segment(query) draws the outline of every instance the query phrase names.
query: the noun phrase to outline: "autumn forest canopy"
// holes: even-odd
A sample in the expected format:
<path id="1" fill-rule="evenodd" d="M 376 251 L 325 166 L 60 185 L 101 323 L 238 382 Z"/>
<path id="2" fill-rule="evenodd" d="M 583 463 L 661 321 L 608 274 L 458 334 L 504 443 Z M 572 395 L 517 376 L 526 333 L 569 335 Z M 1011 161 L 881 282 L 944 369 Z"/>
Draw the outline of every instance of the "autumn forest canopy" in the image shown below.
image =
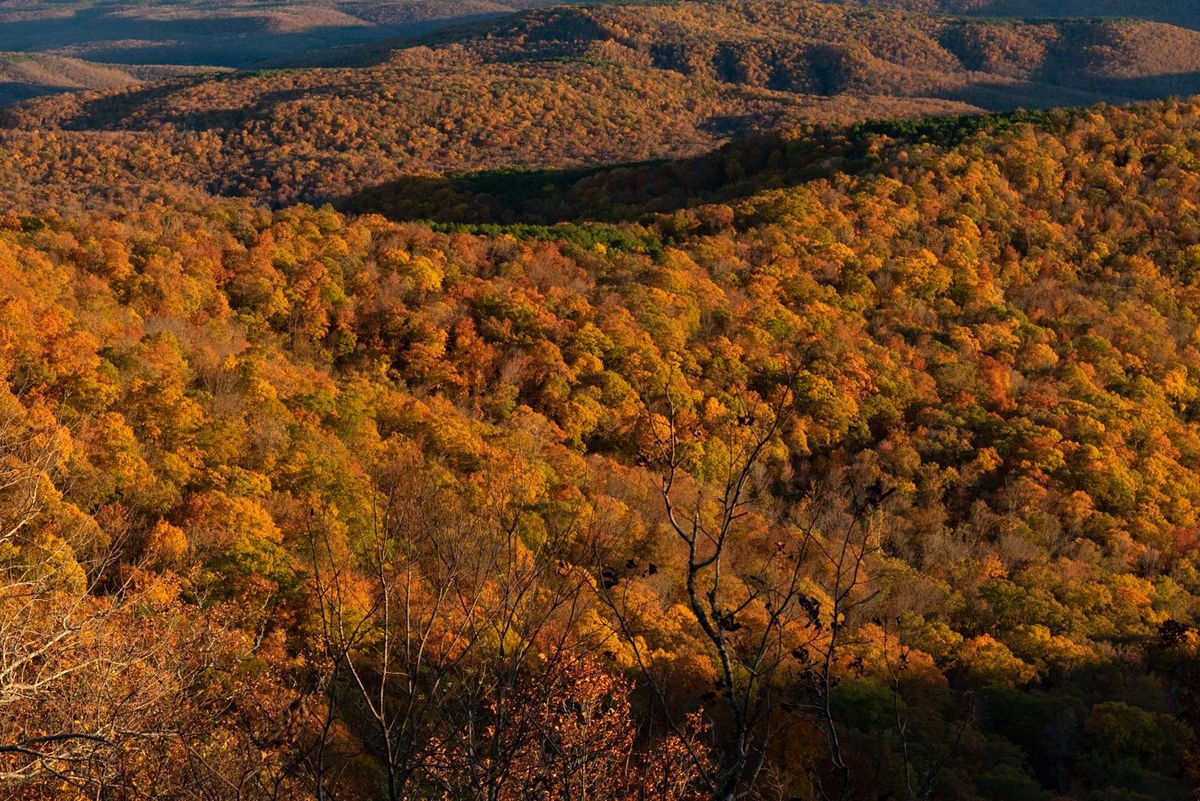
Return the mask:
<path id="1" fill-rule="evenodd" d="M 457 16 L 441 3 L 151 3 L 128 6 L 0 0 L 0 49 L 29 50 L 0 68 L 75 82 L 0 109 L 0 798 L 16 801 L 418 801 L 705 801 L 1187 801 L 1200 790 L 1200 100 L 1173 98 L 1200 90 L 1200 24 L 1176 3 L 1066 2 L 1055 16 L 1014 0 L 812 2 L 808 0 L 602 4 L 483 3 Z M 232 45 L 206 27 L 218 12 L 273 31 L 292 63 L 251 71 L 246 63 L 107 61 L 106 85 L 95 85 L 87 52 L 170 53 L 169 39 L 217 56 Z M 146 41 L 112 39 L 126 18 Z"/>

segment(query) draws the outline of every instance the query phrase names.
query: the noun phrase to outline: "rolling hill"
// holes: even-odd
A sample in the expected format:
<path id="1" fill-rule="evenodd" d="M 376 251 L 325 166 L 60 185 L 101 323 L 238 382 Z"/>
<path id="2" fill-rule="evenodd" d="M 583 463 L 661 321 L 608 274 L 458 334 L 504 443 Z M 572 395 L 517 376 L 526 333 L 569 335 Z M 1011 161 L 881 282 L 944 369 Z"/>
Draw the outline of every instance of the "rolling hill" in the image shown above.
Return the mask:
<path id="1" fill-rule="evenodd" d="M 548 3 L 544 0 L 400 0 L 369 2 L 362 0 L 244 0 L 232 3 L 213 0 L 180 0 L 131 3 L 102 0 L 95 2 L 36 0 L 3 0 L 0 4 L 0 50 L 12 51 L 0 73 L 0 104 L 65 90 L 109 88 L 185 72 L 206 72 L 212 67 L 245 68 L 263 64 L 287 64 L 299 61 L 316 65 L 336 62 L 343 49 L 424 33 L 450 23 L 492 18 Z M 17 53 L 37 63 L 13 68 Z M 193 68 L 169 70 L 162 65 Z"/>
<path id="2" fill-rule="evenodd" d="M 1200 33 L 1146 21 L 1091 19 L 1034 21 L 950 18 L 911 13 L 856 11 L 822 3 L 787 0 L 751 0 L 747 2 L 711 2 L 558 9 L 524 15 L 492 32 L 477 46 L 495 60 L 539 58 L 593 58 L 645 64 L 729 83 L 811 95 L 879 95 L 952 99 L 996 111 L 1015 104 L 1047 106 L 1090 100 L 1118 101 L 1200 90 Z"/>
<path id="3" fill-rule="evenodd" d="M 184 0 L 129 3 L 101 0 L 97 2 L 34 0 L 6 0 L 0 4 L 0 29 L 6 49 L 27 52 L 49 52 L 101 61 L 244 67 L 318 48 L 360 43 L 426 31 L 449 22 L 501 15 L 545 3 L 541 0 L 386 0 L 377 3 L 360 0 L 244 0 L 232 3 L 215 0 Z"/>
<path id="4" fill-rule="evenodd" d="M 27 99 L 31 97 L 62 92 L 119 88 L 196 71 L 191 68 L 174 65 L 153 65 L 107 64 L 54 55 L 36 53 L 0 52 L 0 105 Z M 218 72 L 228 68 L 207 67 L 204 72 Z"/>
<path id="5" fill-rule="evenodd" d="M 28 102 L 2 114 L 9 143 L 38 132 L 57 131 L 84 150 L 90 135 L 144 137 L 169 154 L 170 176 L 208 191 L 256 196 L 275 202 L 336 200 L 420 171 L 580 166 L 698 154 L 734 136 L 807 124 L 1115 102 L 1200 92 L 1200 32 L 1153 22 L 1121 20 L 982 20 L 860 9 L 804 0 L 749 0 L 733 3 L 704 2 L 560 7 L 435 32 L 418 43 L 389 49 L 367 66 L 276 70 L 173 79 L 142 88 L 114 88 Z"/>
<path id="6" fill-rule="evenodd" d="M 837 0 L 853 6 L 966 16 L 1022 18 L 1026 19 L 1103 17 L 1157 21 L 1193 28 L 1200 27 L 1200 11 L 1194 4 L 1172 0 L 1056 0 L 1052 2 L 1037 0 Z"/>

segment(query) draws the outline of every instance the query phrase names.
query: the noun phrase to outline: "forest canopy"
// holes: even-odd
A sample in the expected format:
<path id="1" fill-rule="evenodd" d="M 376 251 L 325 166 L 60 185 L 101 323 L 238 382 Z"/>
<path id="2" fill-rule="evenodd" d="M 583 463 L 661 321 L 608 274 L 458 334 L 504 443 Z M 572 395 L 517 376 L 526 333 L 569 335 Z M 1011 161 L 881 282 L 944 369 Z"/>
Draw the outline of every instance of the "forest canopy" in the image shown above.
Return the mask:
<path id="1" fill-rule="evenodd" d="M 1010 18 L 946 16 L 923 9 L 863 9 L 812 0 L 686 0 L 679 2 L 578 4 L 542 9 L 363 48 L 340 48 L 309 67 L 198 74 L 134 86 L 108 73 L 91 77 L 95 91 L 60 95 L 0 108 L 0 171 L 6 187 L 31 183 L 40 191 L 65 176 L 73 191 L 86 183 L 92 193 L 145 192 L 148 185 L 167 179 L 216 194 L 258 197 L 275 204 L 338 202 L 398 179 L 460 171 L 586 168 L 652 159 L 700 156 L 735 138 L 814 125 L 1126 102 L 1200 93 L 1200 30 L 1148 19 L 1092 17 L 1053 20 L 1027 10 Z M 399 3 L 391 8 L 436 10 L 439 4 Z M 361 4 L 338 3 L 342 12 L 366 13 Z M 295 21 L 296 13 L 282 4 L 275 12 Z M 138 167 L 128 177 L 130 151 Z M 311 8 L 314 25 L 324 6 Z"/>
<path id="2" fill-rule="evenodd" d="M 693 798 L 1188 799 L 1195 774 L 1196 615 L 1200 601 L 1200 227 L 1200 105 L 1169 102 L 1020 117 L 810 130 L 740 142 L 702 159 L 526 179 L 529 221 L 512 225 L 491 215 L 506 179 L 468 183 L 461 218 L 432 225 L 303 205 L 274 208 L 168 181 L 172 155 L 112 145 L 132 176 L 164 176 L 144 200 L 47 203 L 47 193 L 71 186 L 70 133 L 43 133 L 21 156 L 50 175 L 0 218 L 0 654 L 0 780 L 14 798 Z"/>

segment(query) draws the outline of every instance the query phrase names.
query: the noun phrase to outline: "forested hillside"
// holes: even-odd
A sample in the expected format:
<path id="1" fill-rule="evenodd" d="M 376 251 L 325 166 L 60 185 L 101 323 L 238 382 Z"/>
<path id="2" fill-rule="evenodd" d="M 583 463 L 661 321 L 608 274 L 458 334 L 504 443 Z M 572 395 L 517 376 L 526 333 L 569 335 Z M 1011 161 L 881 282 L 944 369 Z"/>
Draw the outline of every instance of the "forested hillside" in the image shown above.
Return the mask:
<path id="1" fill-rule="evenodd" d="M 603 60 L 616 59 L 720 76 L 721 80 L 808 95 L 872 94 L 960 101 L 991 110 L 1190 93 L 1197 90 L 1194 35 L 1180 29 L 1200 29 L 1200 17 L 1189 4 L 1164 0 L 1077 0 L 1047 4 L 1022 0 L 849 0 L 845 2 L 751 0 L 747 2 L 647 3 L 618 8 L 602 5 L 596 14 L 561 9 L 508 23 L 506 33 L 536 41 L 554 28 L 569 34 L 559 49 Z M 135 4 L 104 0 L 5 0 L 0 3 L 0 47 L 41 63 L 35 72 L 9 69 L 0 74 L 0 105 L 69 89 L 107 89 L 132 82 L 114 79 L 116 70 L 144 81 L 164 74 L 163 64 L 182 72 L 204 73 L 215 67 L 241 69 L 368 66 L 434 35 L 443 43 L 483 30 L 527 10 L 556 5 L 548 0 L 261 0 L 146 0 Z M 883 109 L 887 114 L 928 112 L 920 103 L 899 111 Z M 503 49 L 524 59 L 531 54 L 510 42 Z M 812 106 L 812 98 L 794 100 Z"/>
<path id="2" fill-rule="evenodd" d="M 581 167 L 701 154 L 732 138 L 802 125 L 1157 98 L 1200 91 L 1200 32 L 1154 23 L 1125 20 L 1012 21 L 951 18 L 890 11 L 864 11 L 808 0 L 747 0 L 734 3 L 702 2 L 561 7 L 437 33 L 420 43 L 369 51 L 369 65 L 212 75 L 43 99 L 0 110 L 6 188 L 31 183 L 45 187 L 44 173 L 75 171 L 111 193 L 166 178 L 214 193 L 259 197 L 274 203 L 340 200 L 407 175 L 483 169 Z M 122 181 L 131 150 L 156 152 L 151 160 L 138 154 L 139 173 Z"/>
<path id="3" fill-rule="evenodd" d="M 130 64 L 216 65 L 247 68 L 269 59 L 289 58 L 316 48 L 344 47 L 425 32 L 450 22 L 485 19 L 549 3 L 544 0 L 243 0 L 233 3 L 216 0 L 145 0 L 133 3 L 110 0 L 3 0 L 0 4 L 0 28 L 4 35 L 4 48 L 30 53 L 46 53 Z"/>
<path id="4" fill-rule="evenodd" d="M 6 186 L 8 210 L 0 219 L 0 655 L 0 779 L 10 798 L 414 798 L 1189 799 L 1194 782 L 1200 561 L 1200 160 L 1200 104 L 1170 101 L 1140 107 L 822 129 L 757 138 L 694 161 L 579 172 L 427 180 L 463 207 L 435 225 L 208 195 L 191 183 L 190 161 L 112 136 L 113 156 L 146 191 L 79 199 L 96 175 L 58 155 L 73 135 L 44 132 L 5 140 L 48 173 Z M 396 216 L 421 207 L 415 183 L 378 203 Z M 498 208 L 528 221 L 500 225 Z"/>
<path id="5" fill-rule="evenodd" d="M 576 801 L 1182 801 L 1200 796 L 1200 102 L 1165 98 L 1200 91 L 1200 22 L 1184 3 L 1074 0 L 1045 9 L 1024 0 L 698 0 L 553 6 L 533 0 L 97 3 L 0 0 L 0 49 L 0 93 L 0 102 L 56 92 L 0 108 L 0 799 L 18 801 Z"/>
<path id="6" fill-rule="evenodd" d="M 39 95 L 85 89 L 106 89 L 131 85 L 173 76 L 192 70 L 165 65 L 112 65 L 44 54 L 8 53 L 0 52 L 0 106 Z"/>
<path id="7" fill-rule="evenodd" d="M 215 68 L 245 68 L 304 64 L 319 66 L 339 63 L 344 51 L 422 34 L 449 24 L 496 18 L 524 9 L 550 4 L 545 0 L 244 0 L 144 0 L 134 3 L 117 0 L 0 0 L 0 51 L 14 51 L 11 55 L 0 52 L 0 105 L 71 89 L 101 89 L 178 74 L 211 72 Z"/>
<path id="8" fill-rule="evenodd" d="M 968 16 L 1024 18 L 1102 17 L 1159 21 L 1193 28 L 1200 27 L 1200 11 L 1191 4 L 1165 0 L 1057 0 L 1047 3 L 1040 0 L 844 0 L 847 5 Z"/>

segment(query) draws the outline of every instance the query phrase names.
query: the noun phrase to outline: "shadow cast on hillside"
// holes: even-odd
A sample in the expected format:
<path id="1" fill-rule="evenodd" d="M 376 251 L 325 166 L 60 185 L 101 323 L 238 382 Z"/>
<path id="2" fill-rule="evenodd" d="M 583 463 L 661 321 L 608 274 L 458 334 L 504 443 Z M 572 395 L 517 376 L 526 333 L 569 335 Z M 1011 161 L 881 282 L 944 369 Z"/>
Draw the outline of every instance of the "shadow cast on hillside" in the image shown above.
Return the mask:
<path id="1" fill-rule="evenodd" d="M 245 80 L 261 73 L 245 72 L 209 72 L 179 77 L 133 89 L 82 101 L 79 112 L 63 121 L 63 127 L 72 130 L 152 130 L 159 125 L 168 124 L 187 131 L 232 130 L 244 127 L 251 121 L 270 118 L 279 106 L 297 100 L 311 100 L 324 97 L 343 98 L 353 90 L 346 80 L 321 84 L 277 89 L 264 92 L 246 92 L 254 101 L 228 108 L 208 109 L 176 106 L 171 96 L 190 84 Z M 153 118 L 153 127 L 144 122 L 131 122 L 137 113 L 162 108 L 161 112 Z"/>
<path id="2" fill-rule="evenodd" d="M 1027 122 L 1048 123 L 1053 115 L 1072 115 L 1072 110 L 936 117 L 914 120 L 869 121 L 850 126 L 811 126 L 800 131 L 759 134 L 738 139 L 714 151 L 693 158 L 618 164 L 585 169 L 504 170 L 445 175 L 410 175 L 334 200 L 334 205 L 347 213 L 378 213 L 395 220 L 444 223 L 549 224 L 584 220 L 609 223 L 636 222 L 646 217 L 716 203 L 732 203 L 763 191 L 797 185 L 836 174 L 863 175 L 878 169 L 886 160 L 875 149 L 879 137 L 887 137 L 892 148 L 918 142 L 951 145 L 984 130 L 997 131 Z"/>
<path id="3" fill-rule="evenodd" d="M 59 86 L 36 84 L 29 84 L 7 81 L 0 81 L 0 107 L 20 102 L 28 99 L 71 91 L 71 89 Z"/>
<path id="4" fill-rule="evenodd" d="M 957 89 L 938 93 L 937 98 L 968 103 L 993 113 L 1001 113 L 1017 108 L 1081 107 L 1100 103 L 1117 104 L 1152 101 L 1173 96 L 1190 96 L 1200 94 L 1200 71 L 1127 78 L 1107 78 L 1095 81 L 1075 79 L 1068 82 L 1016 81 L 1002 81 L 982 80 Z"/>
<path id="5" fill-rule="evenodd" d="M 765 186 L 770 155 L 784 145 L 782 136 L 770 135 L 743 140 L 696 158 L 618 164 L 587 169 L 501 170 L 445 175 L 414 175 L 369 188 L 334 202 L 339 209 L 352 213 L 379 213 L 396 220 L 422 220 L 440 223 L 547 224 L 583 220 L 614 223 L 635 221 L 654 213 L 665 213 L 738 195 L 749 195 Z M 730 175 L 730 159 L 736 160 L 743 175 Z"/>
<path id="6" fill-rule="evenodd" d="M 72 48 L 79 57 L 95 61 L 126 63 L 161 63 L 201 66 L 214 64 L 245 68 L 267 59 L 283 57 L 315 49 L 366 44 L 410 33 L 404 25 L 317 25 L 302 31 L 272 31 L 265 21 L 265 14 L 194 16 L 160 19 L 119 15 L 119 4 L 99 4 L 92 7 L 75 9 L 71 16 L 6 22 L 4 26 L 4 49 L 20 51 L 41 51 Z"/>
<path id="7" fill-rule="evenodd" d="M 375 29 L 389 32 L 370 41 L 342 43 L 315 47 L 304 51 L 293 51 L 283 55 L 269 56 L 251 65 L 256 69 L 360 68 L 368 68 L 385 63 L 396 51 L 421 45 L 433 46 L 444 40 L 453 42 L 453 36 L 484 30 L 483 26 L 505 16 L 504 12 L 473 14 L 455 18 L 424 20 L 392 24 Z"/>

